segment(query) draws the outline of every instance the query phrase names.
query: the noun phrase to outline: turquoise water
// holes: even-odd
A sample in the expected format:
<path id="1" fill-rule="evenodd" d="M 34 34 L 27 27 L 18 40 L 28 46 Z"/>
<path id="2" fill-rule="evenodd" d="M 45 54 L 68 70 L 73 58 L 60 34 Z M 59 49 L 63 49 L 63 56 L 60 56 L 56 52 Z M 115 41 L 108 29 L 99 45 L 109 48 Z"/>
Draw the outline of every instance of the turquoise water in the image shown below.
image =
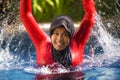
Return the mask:
<path id="1" fill-rule="evenodd" d="M 14 44 L 18 44 L 21 37 L 17 38 L 12 38 L 15 39 L 11 41 L 11 47 L 7 48 L 7 45 L 3 44 L 5 48 L 4 50 L 2 47 L 0 55 L 0 80 L 61 80 L 61 77 L 60 79 L 52 78 L 54 79 L 37 79 L 36 75 L 37 76 L 39 74 L 44 75 L 48 74 L 52 74 L 53 72 L 58 73 L 70 72 L 70 70 L 74 71 L 78 71 L 84 73 L 84 80 L 120 80 L 120 54 L 118 54 L 119 52 L 119 39 L 115 39 L 111 38 L 105 31 L 104 32 L 105 35 L 106 33 L 108 37 L 109 36 L 109 39 L 106 43 L 107 38 L 108 38 L 107 36 L 105 40 L 102 36 L 99 36 L 97 39 L 99 40 L 89 41 L 88 41 L 86 46 L 85 49 L 85 60 L 84 64 L 71 69 L 66 69 L 61 66 L 62 65 L 57 65 L 57 68 L 53 69 L 55 70 L 50 70 L 50 69 L 47 65 L 47 67 L 42 66 L 38 68 L 36 66 L 36 59 L 35 50 L 28 36 L 29 35 L 24 34 L 24 37 L 22 36 L 24 38 L 19 46 Z M 94 48 L 95 52 L 95 54 L 94 58 L 90 58 L 89 45 L 92 44 Z M 77 76 L 76 79 L 69 78 L 68 80 L 79 80 Z M 95 37 L 91 37 L 91 39 L 89 40 L 91 40 Z M 54 68 L 55 65 L 49 65 L 52 66 Z M 63 77 L 67 77 L 63 75 L 62 77 Z M 27 44 L 24 43 L 28 42 L 27 43 Z M 62 79 L 63 80 L 65 79 L 62 78 Z M 103 33 L 102 30 L 101 32 Z M 100 40 L 101 42 L 98 41 Z M 102 35 L 101 33 L 100 35 Z M 20 34 L 19 36 L 21 36 Z M 18 54 L 19 52 L 19 56 Z M 94 33 L 95 35 L 95 32 Z"/>
<path id="2" fill-rule="evenodd" d="M 0 80 L 34 80 L 35 76 L 34 74 L 30 74 L 26 73 L 22 70 L 1 70 L 0 73 Z"/>
<path id="3" fill-rule="evenodd" d="M 100 68 L 94 68 L 84 71 L 85 75 L 84 76 L 84 80 L 120 80 L 120 68 L 111 67 L 107 68 L 103 67 L 98 67 Z M 36 78 L 36 74 L 28 72 L 24 71 L 26 70 L 12 69 L 14 70 L 0 70 L 0 80 L 35 80 Z"/>
<path id="4" fill-rule="evenodd" d="M 85 72 L 85 80 L 120 80 L 120 68 L 110 67 L 108 68 L 103 67 L 99 68 L 91 69 Z"/>
<path id="5" fill-rule="evenodd" d="M 91 59 L 88 52 L 88 56 L 87 54 L 88 48 L 87 46 L 85 50 L 87 57 L 86 55 L 85 57 L 85 61 L 83 65 L 75 67 L 75 68 L 66 69 L 61 66 L 62 65 L 57 64 L 57 69 L 56 67 L 53 71 L 48 67 L 42 66 L 38 68 L 37 69 L 35 62 L 36 64 L 36 57 L 33 46 L 31 46 L 30 50 L 31 50 L 29 55 L 26 56 L 26 55 L 21 54 L 21 56 L 14 56 L 9 54 L 9 51 L 6 50 L 6 53 L 1 54 L 2 57 L 0 58 L 2 61 L 0 63 L 0 80 L 45 80 L 43 79 L 37 79 L 37 75 L 40 74 L 42 75 L 51 74 L 54 72 L 57 73 L 61 73 L 73 71 L 78 71 L 84 73 L 84 80 L 120 80 L 120 56 L 114 55 L 116 56 L 110 56 L 109 54 L 109 58 L 103 51 L 101 51 L 102 48 L 100 46 L 94 50 L 96 51 L 94 52 L 98 53 L 99 51 L 99 54 L 97 54 L 96 55 L 95 58 Z M 59 79 L 54 78 L 52 79 L 44 79 L 47 80 L 61 80 L 61 78 Z M 77 76 L 76 79 L 71 79 L 73 78 L 66 79 L 69 80 L 79 80 Z M 49 65 L 54 68 L 55 65 Z M 86 44 L 89 45 L 89 42 Z M 63 75 L 63 77 L 67 77 L 65 76 Z M 24 51 L 25 50 L 21 51 L 24 52 Z M 63 78 L 62 80 L 64 80 Z"/>

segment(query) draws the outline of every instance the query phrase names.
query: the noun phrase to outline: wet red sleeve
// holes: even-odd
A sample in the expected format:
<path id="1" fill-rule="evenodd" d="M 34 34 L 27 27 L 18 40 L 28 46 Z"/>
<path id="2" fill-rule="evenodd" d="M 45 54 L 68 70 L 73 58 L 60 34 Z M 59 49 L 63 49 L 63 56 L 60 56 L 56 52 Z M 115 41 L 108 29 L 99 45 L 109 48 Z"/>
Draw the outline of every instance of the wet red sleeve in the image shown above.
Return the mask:
<path id="1" fill-rule="evenodd" d="M 32 14 L 32 9 L 31 0 L 20 0 L 20 17 L 29 35 L 31 39 L 35 46 L 37 46 L 41 43 L 47 39 L 47 34 L 40 29 L 39 26 L 34 18 Z"/>
<path id="2" fill-rule="evenodd" d="M 94 4 L 94 0 L 82 0 L 85 13 L 84 17 L 81 23 L 77 32 L 76 32 L 74 36 L 74 40 L 76 41 L 79 46 L 80 44 L 84 46 L 85 45 L 90 33 L 93 26 L 94 26 L 96 14 L 96 10 Z"/>

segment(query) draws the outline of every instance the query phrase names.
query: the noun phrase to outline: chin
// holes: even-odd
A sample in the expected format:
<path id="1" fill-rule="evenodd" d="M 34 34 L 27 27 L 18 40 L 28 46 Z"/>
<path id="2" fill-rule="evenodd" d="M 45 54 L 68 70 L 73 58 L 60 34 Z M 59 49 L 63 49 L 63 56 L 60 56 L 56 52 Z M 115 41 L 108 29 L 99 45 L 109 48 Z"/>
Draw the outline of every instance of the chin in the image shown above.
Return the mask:
<path id="1" fill-rule="evenodd" d="M 60 50 L 59 51 L 63 49 L 58 48 L 60 49 L 56 48 L 56 50 Z"/>
<path id="2" fill-rule="evenodd" d="M 55 49 L 61 51 L 59 50 L 64 50 L 61 48 L 55 48 Z"/>

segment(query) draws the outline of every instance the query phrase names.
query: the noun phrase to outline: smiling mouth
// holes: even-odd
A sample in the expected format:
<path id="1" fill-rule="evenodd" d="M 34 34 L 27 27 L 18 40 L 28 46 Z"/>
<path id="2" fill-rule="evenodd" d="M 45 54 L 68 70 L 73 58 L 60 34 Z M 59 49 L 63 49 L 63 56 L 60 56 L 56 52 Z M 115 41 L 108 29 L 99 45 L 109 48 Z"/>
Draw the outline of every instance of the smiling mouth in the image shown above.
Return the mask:
<path id="1" fill-rule="evenodd" d="M 65 45 L 61 42 L 56 42 L 57 46 L 61 47 L 61 46 Z"/>
<path id="2" fill-rule="evenodd" d="M 64 45 L 61 43 L 57 42 L 56 44 L 59 46 Z"/>

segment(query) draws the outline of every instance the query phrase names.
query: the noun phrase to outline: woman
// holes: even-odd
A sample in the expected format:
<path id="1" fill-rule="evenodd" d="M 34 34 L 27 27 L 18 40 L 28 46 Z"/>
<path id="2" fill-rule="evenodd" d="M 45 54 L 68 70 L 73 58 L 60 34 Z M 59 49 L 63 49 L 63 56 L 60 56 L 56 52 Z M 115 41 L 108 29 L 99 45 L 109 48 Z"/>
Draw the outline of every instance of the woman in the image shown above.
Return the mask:
<path id="1" fill-rule="evenodd" d="M 84 59 L 84 49 L 86 42 L 89 37 L 90 32 L 94 24 L 95 20 L 96 10 L 94 5 L 94 1 L 92 0 L 82 0 L 84 8 L 85 14 L 80 26 L 78 30 L 74 33 L 74 29 L 73 22 L 68 16 L 59 16 L 54 19 L 53 20 L 51 24 L 50 31 L 50 38 L 48 37 L 46 33 L 41 30 L 38 25 L 32 14 L 31 0 L 21 0 L 20 3 L 20 16 L 23 23 L 34 45 L 36 50 L 37 65 L 44 65 L 53 64 L 54 62 L 58 62 L 65 66 L 65 67 L 74 66 L 80 65 L 83 61 Z"/>

